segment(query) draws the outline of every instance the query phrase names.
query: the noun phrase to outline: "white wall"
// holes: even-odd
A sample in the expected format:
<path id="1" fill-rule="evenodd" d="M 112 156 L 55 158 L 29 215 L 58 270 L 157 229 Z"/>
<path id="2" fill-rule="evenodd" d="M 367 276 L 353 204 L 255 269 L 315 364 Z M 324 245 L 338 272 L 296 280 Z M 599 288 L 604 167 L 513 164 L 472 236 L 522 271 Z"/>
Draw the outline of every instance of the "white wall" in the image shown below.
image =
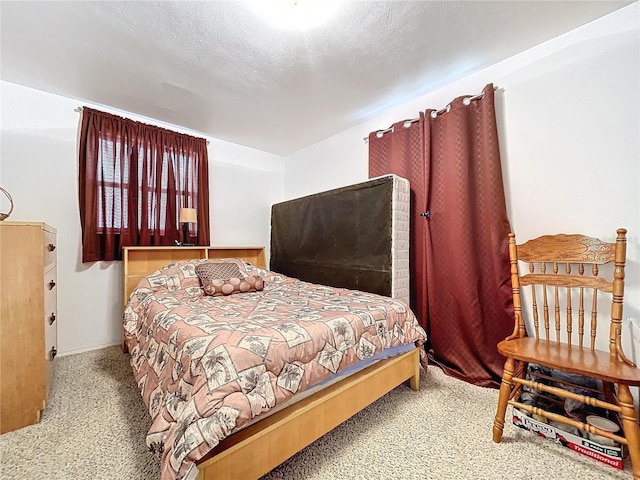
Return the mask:
<path id="1" fill-rule="evenodd" d="M 456 96 L 479 93 L 488 82 L 500 86 L 496 98 L 507 205 L 512 228 L 520 241 L 551 232 L 582 232 L 611 241 L 615 239 L 616 227 L 628 228 L 628 255 L 624 317 L 640 319 L 640 69 L 639 4 L 635 3 L 616 12 L 427 95 L 391 108 L 372 120 L 345 131 L 287 157 L 285 172 L 285 194 L 288 199 L 365 180 L 368 173 L 368 146 L 362 139 L 372 131 L 386 128 L 396 121 L 416 117 L 419 111 L 429 108 L 442 108 Z"/>
<path id="2" fill-rule="evenodd" d="M 370 120 L 289 156 L 287 159 L 214 139 L 209 146 L 212 244 L 269 245 L 270 207 L 274 202 L 366 180 L 368 169 L 368 149 L 363 137 L 400 119 L 414 118 L 419 110 L 444 107 L 455 96 L 477 93 L 488 83 L 498 84 L 497 104 L 508 209 L 512 226 L 522 240 L 550 231 L 581 231 L 613 241 L 615 228 L 623 226 L 629 229 L 629 237 L 625 317 L 640 318 L 640 142 L 639 14 L 637 2 L 610 15 L 429 94 L 398 105 Z M 9 220 L 45 221 L 58 228 L 59 289 L 59 349 L 62 355 L 119 342 L 121 309 L 121 262 L 81 263 L 79 218 L 77 202 L 77 138 L 79 115 L 72 109 L 84 104 L 151 123 L 148 119 L 1 81 L 0 182 L 13 196 L 17 207 Z M 183 129 L 168 126 L 176 130 L 199 135 Z"/>
<path id="3" fill-rule="evenodd" d="M 122 262 L 101 262 L 82 264 L 81 259 L 81 236 L 78 205 L 77 139 L 80 116 L 73 108 L 85 105 L 198 136 L 202 135 L 123 112 L 47 93 L 6 82 L 0 82 L 1 115 L 0 154 L 0 177 L 2 186 L 10 192 L 15 202 L 15 209 L 9 220 L 22 221 L 45 221 L 58 229 L 58 348 L 62 355 L 90 349 L 119 342 L 122 306 Z M 210 138 L 209 152 L 211 241 L 215 245 L 269 245 L 270 205 L 284 198 L 284 163 L 281 157 Z"/>

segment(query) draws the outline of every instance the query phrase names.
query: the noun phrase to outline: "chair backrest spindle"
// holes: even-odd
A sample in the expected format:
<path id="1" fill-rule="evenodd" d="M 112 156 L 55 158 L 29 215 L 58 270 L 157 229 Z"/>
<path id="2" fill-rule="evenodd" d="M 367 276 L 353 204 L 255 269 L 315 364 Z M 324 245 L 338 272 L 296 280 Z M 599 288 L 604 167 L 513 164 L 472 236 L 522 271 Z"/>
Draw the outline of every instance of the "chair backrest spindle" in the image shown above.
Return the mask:
<path id="1" fill-rule="evenodd" d="M 553 307 L 553 314 L 555 337 L 557 342 L 559 342 L 560 318 L 559 314 L 558 295 L 558 288 L 556 285 L 552 290 L 553 294 L 554 294 L 553 298 L 555 303 Z M 558 267 L 556 262 L 552 262 L 552 273 L 557 276 Z"/>
<path id="2" fill-rule="evenodd" d="M 543 317 L 545 328 L 546 335 L 546 339 L 549 341 L 550 337 L 549 308 L 548 303 L 547 289 L 545 285 L 542 285 L 543 297 Z M 546 265 L 543 261 L 541 264 L 541 273 L 542 275 L 546 274 Z"/>
<path id="3" fill-rule="evenodd" d="M 591 323 L 591 344 L 590 346 L 591 350 L 595 350 L 595 346 L 597 331 L 597 289 L 593 288 L 592 300 Z"/>
<path id="4" fill-rule="evenodd" d="M 534 324 L 535 336 L 539 338 L 539 321 L 538 308 L 536 294 L 535 285 L 531 285 L 532 297 L 532 305 Z M 548 329 L 547 331 L 547 336 L 548 334 Z"/>
<path id="5" fill-rule="evenodd" d="M 566 310 L 567 327 L 567 331 L 568 343 L 571 344 L 573 339 L 572 338 L 573 325 L 572 310 L 572 305 L 571 301 L 573 292 L 571 287 L 567 287 L 566 290 L 567 305 Z"/>
<path id="6" fill-rule="evenodd" d="M 584 289 L 580 288 L 579 312 L 578 321 L 578 339 L 580 347 L 584 347 Z"/>

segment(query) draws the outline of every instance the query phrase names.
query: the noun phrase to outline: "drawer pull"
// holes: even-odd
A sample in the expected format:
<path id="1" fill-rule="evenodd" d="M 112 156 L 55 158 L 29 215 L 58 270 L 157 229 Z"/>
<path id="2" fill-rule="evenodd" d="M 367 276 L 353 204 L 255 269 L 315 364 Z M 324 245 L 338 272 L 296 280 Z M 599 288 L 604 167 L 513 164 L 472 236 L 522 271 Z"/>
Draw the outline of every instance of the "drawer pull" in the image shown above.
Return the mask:
<path id="1" fill-rule="evenodd" d="M 49 290 L 51 290 L 55 287 L 56 283 L 55 281 L 51 280 L 48 285 L 49 286 Z"/>
<path id="2" fill-rule="evenodd" d="M 51 243 L 49 243 L 48 246 L 48 250 L 51 252 L 55 250 L 56 249 L 56 245 L 55 245 Z"/>
<path id="3" fill-rule="evenodd" d="M 55 347 L 52 347 L 49 353 L 49 359 L 53 361 L 57 354 L 57 351 Z"/>
<path id="4" fill-rule="evenodd" d="M 55 322 L 56 318 L 56 317 L 55 313 L 52 313 L 49 318 L 49 324 L 51 325 Z"/>

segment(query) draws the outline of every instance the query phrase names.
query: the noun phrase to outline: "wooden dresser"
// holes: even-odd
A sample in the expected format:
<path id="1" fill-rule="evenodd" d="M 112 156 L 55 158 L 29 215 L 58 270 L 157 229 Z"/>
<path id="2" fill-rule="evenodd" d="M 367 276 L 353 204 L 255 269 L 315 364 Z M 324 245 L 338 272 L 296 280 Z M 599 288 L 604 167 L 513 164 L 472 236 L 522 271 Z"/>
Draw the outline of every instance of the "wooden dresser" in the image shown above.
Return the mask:
<path id="1" fill-rule="evenodd" d="M 0 434 L 39 422 L 42 411 L 45 407 L 47 396 L 53 375 L 54 360 L 57 350 L 57 292 L 56 229 L 44 223 L 36 222 L 5 222 L 0 223 Z"/>

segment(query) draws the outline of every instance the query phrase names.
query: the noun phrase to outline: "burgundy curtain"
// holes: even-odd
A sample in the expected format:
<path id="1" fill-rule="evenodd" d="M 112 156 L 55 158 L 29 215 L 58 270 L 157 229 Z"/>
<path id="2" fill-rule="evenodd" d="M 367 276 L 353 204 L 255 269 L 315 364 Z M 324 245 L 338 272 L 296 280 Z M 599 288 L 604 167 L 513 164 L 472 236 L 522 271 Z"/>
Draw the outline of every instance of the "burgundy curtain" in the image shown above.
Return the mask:
<path id="1" fill-rule="evenodd" d="M 411 155 L 411 162 L 423 161 L 425 175 L 416 180 L 420 185 L 426 177 L 425 203 L 428 214 L 418 232 L 424 232 L 425 254 L 425 278 L 418 279 L 427 296 L 426 326 L 430 359 L 450 375 L 478 385 L 495 387 L 499 385 L 504 361 L 497 351 L 496 344 L 510 334 L 513 326 L 513 313 L 507 238 L 510 228 L 506 212 L 495 116 L 493 85 L 488 85 L 480 98 L 460 97 L 455 99 L 446 110 L 437 112 L 430 110 L 425 111 L 423 134 L 424 149 Z M 380 140 L 370 135 L 370 142 Z M 414 178 L 407 177 L 413 184 Z"/>
<path id="2" fill-rule="evenodd" d="M 122 246 L 173 245 L 182 239 L 178 216 L 181 207 L 196 208 L 197 223 L 189 225 L 189 242 L 201 245 L 209 245 L 209 216 L 208 161 L 206 140 L 189 136 L 84 107 L 82 117 L 79 148 L 79 206 L 82 232 L 83 262 L 122 259 Z"/>
<path id="3" fill-rule="evenodd" d="M 421 113 L 418 121 L 399 122 L 393 125 L 389 131 L 381 135 L 376 132 L 369 134 L 369 178 L 391 173 L 409 180 L 411 192 L 410 201 L 410 295 L 411 307 L 423 329 L 427 327 L 427 291 L 425 271 L 426 224 L 422 215 L 426 210 L 426 197 L 427 189 L 424 156 L 424 117 Z"/>

